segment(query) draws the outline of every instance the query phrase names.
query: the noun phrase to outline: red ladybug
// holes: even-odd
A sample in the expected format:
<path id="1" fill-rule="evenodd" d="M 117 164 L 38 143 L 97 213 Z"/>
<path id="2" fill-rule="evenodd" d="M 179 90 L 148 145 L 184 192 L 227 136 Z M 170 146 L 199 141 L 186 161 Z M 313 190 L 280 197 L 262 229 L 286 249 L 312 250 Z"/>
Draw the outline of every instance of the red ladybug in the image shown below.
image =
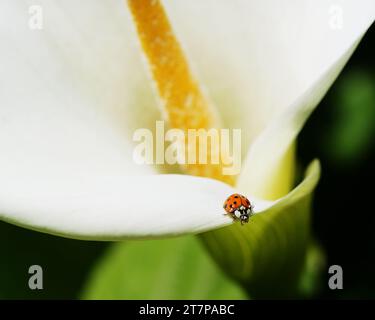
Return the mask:
<path id="1" fill-rule="evenodd" d="M 243 224 L 248 222 L 250 217 L 253 213 L 253 207 L 249 200 L 244 196 L 236 193 L 229 196 L 224 203 L 223 208 L 225 209 L 226 213 L 230 215 L 234 220 L 240 220 L 242 225 Z"/>

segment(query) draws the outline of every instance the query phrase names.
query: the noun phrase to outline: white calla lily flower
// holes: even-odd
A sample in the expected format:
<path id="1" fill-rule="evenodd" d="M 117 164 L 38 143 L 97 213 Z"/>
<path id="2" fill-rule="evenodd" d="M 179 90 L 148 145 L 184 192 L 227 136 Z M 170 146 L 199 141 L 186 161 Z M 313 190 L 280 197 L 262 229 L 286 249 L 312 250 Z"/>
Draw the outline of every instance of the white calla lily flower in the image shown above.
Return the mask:
<path id="1" fill-rule="evenodd" d="M 0 219 L 23 227 L 71 238 L 101 240 L 159 237 L 201 232 L 230 224 L 234 221 L 223 212 L 222 204 L 227 196 L 238 191 L 248 196 L 258 214 L 283 200 L 266 201 L 260 198 L 269 198 L 268 189 L 275 186 L 281 162 L 309 115 L 329 88 L 375 17 L 374 0 L 351 1 L 347 0 L 261 1 L 165 1 L 164 5 L 176 33 L 193 64 L 198 78 L 207 89 L 226 128 L 242 128 L 242 137 L 247 148 L 243 154 L 245 164 L 235 187 L 213 179 L 179 174 L 162 174 L 149 166 L 134 164 L 132 134 L 136 128 L 153 128 L 156 120 L 162 119 L 142 59 L 128 8 L 119 0 L 50 1 L 37 1 L 43 13 L 42 29 L 31 29 L 28 22 L 30 1 L 3 0 L 0 5 L 1 58 L 0 63 Z"/>

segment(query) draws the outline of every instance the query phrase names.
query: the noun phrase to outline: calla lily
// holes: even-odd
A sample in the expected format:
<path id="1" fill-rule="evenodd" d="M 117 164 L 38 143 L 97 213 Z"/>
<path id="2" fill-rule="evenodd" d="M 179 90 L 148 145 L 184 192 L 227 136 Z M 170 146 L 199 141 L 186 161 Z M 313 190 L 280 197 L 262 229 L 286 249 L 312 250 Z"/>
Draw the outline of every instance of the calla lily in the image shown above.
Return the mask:
<path id="1" fill-rule="evenodd" d="M 232 224 L 233 220 L 224 214 L 222 204 L 227 196 L 237 191 L 248 196 L 254 203 L 256 213 L 261 213 L 296 200 L 296 193 L 310 194 L 317 180 L 318 168 L 289 194 L 293 177 L 292 149 L 294 140 L 309 115 L 324 95 L 348 59 L 375 16 L 373 1 L 315 1 L 282 2 L 272 1 L 165 1 L 164 5 L 172 26 L 193 64 L 199 82 L 206 87 L 225 128 L 241 128 L 246 148 L 243 154 L 245 164 L 235 186 L 207 177 L 195 177 L 184 174 L 163 174 L 153 168 L 135 164 L 132 157 L 134 146 L 132 135 L 136 128 L 153 128 L 155 121 L 163 118 L 142 60 L 132 19 L 124 3 L 116 0 L 65 1 L 58 4 L 48 1 L 39 1 L 43 12 L 43 29 L 31 30 L 27 24 L 28 3 L 7 0 L 0 3 L 1 56 L 0 159 L 0 219 L 27 228 L 72 238 L 102 240 L 161 237 L 201 232 Z M 330 27 L 331 5 L 339 5 L 343 12 L 343 25 L 341 29 Z"/>

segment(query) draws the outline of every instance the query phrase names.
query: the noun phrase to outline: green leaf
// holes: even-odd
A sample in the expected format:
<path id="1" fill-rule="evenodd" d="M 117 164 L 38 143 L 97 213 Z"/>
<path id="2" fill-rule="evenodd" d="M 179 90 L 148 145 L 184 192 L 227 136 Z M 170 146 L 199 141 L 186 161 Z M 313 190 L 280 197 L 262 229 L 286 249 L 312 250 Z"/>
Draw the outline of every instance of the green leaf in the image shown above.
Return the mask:
<path id="1" fill-rule="evenodd" d="M 201 238 L 214 258 L 227 273 L 247 290 L 252 298 L 285 298 L 301 296 L 299 280 L 301 279 L 305 264 L 307 249 L 310 242 L 310 214 L 312 194 L 320 175 L 320 166 L 318 161 L 314 161 L 309 167 L 304 180 L 275 206 L 260 215 L 255 215 L 247 225 L 243 226 L 236 224 L 220 229 L 202 234 Z"/>
<path id="2" fill-rule="evenodd" d="M 302 295 L 306 298 L 313 298 L 315 294 L 323 289 L 324 282 L 323 275 L 323 269 L 327 270 L 327 265 L 326 261 L 325 256 L 321 247 L 315 241 L 311 241 L 307 251 L 305 262 L 299 283 L 299 288 Z"/>
<path id="3" fill-rule="evenodd" d="M 109 243 L 99 242 L 79 241 L 57 237 L 20 228 L 0 221 L 0 300 L 5 299 L 76 299 L 84 282 L 86 275 L 91 269 L 94 262 L 102 254 Z M 28 273 L 29 267 L 33 265 L 40 265 L 43 270 L 43 290 L 30 290 L 28 283 L 31 274 Z"/>
<path id="4" fill-rule="evenodd" d="M 82 297 L 86 299 L 246 299 L 246 295 L 242 289 L 224 275 L 207 254 L 197 238 L 193 236 L 163 240 L 138 241 L 118 243 L 114 245 L 95 268 L 84 290 Z"/>

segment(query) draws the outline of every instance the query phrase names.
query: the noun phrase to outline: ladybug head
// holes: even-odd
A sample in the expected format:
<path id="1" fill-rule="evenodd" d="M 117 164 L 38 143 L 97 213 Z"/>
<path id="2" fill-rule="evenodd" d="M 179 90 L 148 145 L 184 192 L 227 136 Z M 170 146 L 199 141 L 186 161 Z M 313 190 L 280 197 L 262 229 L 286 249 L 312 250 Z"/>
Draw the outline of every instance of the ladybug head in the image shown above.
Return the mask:
<path id="1" fill-rule="evenodd" d="M 241 224 L 248 223 L 249 219 L 249 215 L 247 214 L 242 214 L 240 217 Z"/>

